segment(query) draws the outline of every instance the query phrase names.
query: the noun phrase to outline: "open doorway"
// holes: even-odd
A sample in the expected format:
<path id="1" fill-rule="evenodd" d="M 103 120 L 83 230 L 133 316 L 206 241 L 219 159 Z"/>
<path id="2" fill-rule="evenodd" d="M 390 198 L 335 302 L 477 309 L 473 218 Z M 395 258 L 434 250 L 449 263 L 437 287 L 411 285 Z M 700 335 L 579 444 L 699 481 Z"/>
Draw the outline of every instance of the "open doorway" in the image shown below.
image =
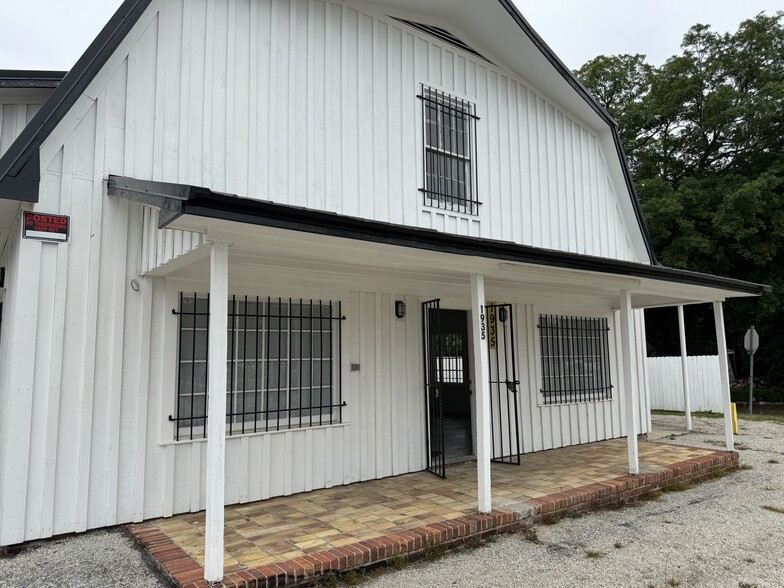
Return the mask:
<path id="1" fill-rule="evenodd" d="M 428 419 L 428 470 L 441 477 L 445 477 L 445 465 L 472 458 L 474 454 L 472 427 L 472 401 L 469 369 L 468 312 L 463 310 L 440 309 L 439 299 L 423 303 L 423 329 L 425 348 L 425 388 Z"/>

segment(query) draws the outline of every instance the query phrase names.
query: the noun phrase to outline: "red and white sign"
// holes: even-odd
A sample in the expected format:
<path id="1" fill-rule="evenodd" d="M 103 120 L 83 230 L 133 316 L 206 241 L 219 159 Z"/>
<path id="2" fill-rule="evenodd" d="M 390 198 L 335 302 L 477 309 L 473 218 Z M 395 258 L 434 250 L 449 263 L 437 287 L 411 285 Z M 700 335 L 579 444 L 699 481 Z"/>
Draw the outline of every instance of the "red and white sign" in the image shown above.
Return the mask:
<path id="1" fill-rule="evenodd" d="M 23 220 L 23 238 L 51 241 L 60 242 L 67 242 L 69 235 L 69 227 L 70 221 L 68 216 L 28 211 L 25 210 Z"/>

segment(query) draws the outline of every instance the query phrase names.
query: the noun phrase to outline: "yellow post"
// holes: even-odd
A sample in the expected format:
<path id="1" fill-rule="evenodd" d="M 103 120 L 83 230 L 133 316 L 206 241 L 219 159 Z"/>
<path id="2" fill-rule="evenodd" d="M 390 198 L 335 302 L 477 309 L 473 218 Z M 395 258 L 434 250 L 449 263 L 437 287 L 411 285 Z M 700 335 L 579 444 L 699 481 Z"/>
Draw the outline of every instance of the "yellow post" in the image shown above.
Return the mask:
<path id="1" fill-rule="evenodd" d="M 738 429 L 738 421 L 737 414 L 736 403 L 731 403 L 732 425 L 733 434 L 738 434 L 739 430 Z"/>

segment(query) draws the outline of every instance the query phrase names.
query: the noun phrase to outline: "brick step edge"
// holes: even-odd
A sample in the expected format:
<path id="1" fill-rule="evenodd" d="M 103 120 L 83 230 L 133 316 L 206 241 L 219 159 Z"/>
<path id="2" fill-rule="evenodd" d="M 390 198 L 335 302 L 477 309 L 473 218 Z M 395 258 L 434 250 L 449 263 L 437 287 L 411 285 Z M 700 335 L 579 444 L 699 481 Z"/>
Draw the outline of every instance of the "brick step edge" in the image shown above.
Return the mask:
<path id="1" fill-rule="evenodd" d="M 653 492 L 664 489 L 675 484 L 693 482 L 714 476 L 718 473 L 737 469 L 739 462 L 739 453 L 734 452 L 718 452 L 662 467 L 663 471 L 642 473 L 636 476 L 628 475 L 530 500 L 533 507 L 533 523 L 538 524 L 558 519 L 570 513 L 595 510 L 610 504 L 634 500 Z"/>
<path id="2" fill-rule="evenodd" d="M 502 510 L 494 510 L 488 514 L 478 513 L 393 533 L 388 535 L 255 568 L 228 571 L 222 582 L 212 586 L 231 588 L 269 588 L 281 586 L 307 586 L 324 574 L 345 572 L 355 569 L 381 565 L 401 556 L 411 561 L 425 557 L 432 548 L 456 549 L 466 544 L 469 539 L 483 539 L 497 534 L 516 532 L 524 526 L 519 514 Z M 176 544 L 152 522 L 128 525 L 129 531 L 151 554 L 179 588 L 205 588 L 210 585 L 203 579 L 203 567 Z"/>

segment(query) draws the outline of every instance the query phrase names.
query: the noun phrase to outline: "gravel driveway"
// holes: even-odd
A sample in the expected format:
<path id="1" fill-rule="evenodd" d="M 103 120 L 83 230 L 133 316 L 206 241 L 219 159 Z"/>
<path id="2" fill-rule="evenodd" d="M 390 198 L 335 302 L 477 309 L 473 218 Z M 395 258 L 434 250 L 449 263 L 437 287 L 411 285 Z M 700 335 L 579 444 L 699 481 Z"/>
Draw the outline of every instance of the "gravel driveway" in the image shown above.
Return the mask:
<path id="1" fill-rule="evenodd" d="M 402 571 L 388 572 L 362 585 L 374 588 L 406 586 L 427 587 L 465 586 L 482 587 L 649 587 L 692 586 L 710 588 L 784 587 L 784 514 L 765 510 L 762 506 L 784 507 L 784 426 L 773 423 L 741 421 L 741 433 L 737 438 L 742 463 L 753 467 L 681 492 L 665 493 L 660 499 L 620 510 L 600 512 L 536 528 L 540 544 L 526 539 L 523 534 L 504 536 L 491 545 L 446 556 L 440 560 L 412 565 Z M 169 585 L 155 572 L 148 559 L 121 528 L 93 532 L 71 538 L 37 543 L 14 557 L 0 557 L 0 587 L 164 587 Z M 723 421 L 719 419 L 694 419 L 694 433 L 681 435 L 682 418 L 654 416 L 654 440 L 713 448 L 723 443 Z"/>
<path id="2" fill-rule="evenodd" d="M 522 534 L 500 537 L 496 543 L 473 550 L 448 555 L 437 561 L 412 565 L 402 571 L 386 573 L 364 585 L 374 588 L 406 586 L 429 587 L 460 586 L 489 587 L 652 587 L 759 588 L 784 586 L 784 514 L 765 510 L 764 505 L 784 508 L 784 426 L 774 423 L 740 421 L 741 433 L 736 439 L 742 463 L 753 467 L 724 478 L 703 483 L 685 491 L 665 493 L 658 500 L 614 511 L 606 511 L 535 528 L 540 544 L 526 540 Z M 694 432 L 682 436 L 682 417 L 654 416 L 654 433 L 649 438 L 672 443 L 714 448 L 723 441 L 723 419 L 694 419 Z"/>
<path id="3" fill-rule="evenodd" d="M 148 555 L 140 550 L 127 532 L 122 528 L 95 531 L 69 538 L 34 543 L 16 556 L 0 558 L 0 588 L 87 588 L 110 587 L 161 588 L 172 586 L 155 571 Z"/>

